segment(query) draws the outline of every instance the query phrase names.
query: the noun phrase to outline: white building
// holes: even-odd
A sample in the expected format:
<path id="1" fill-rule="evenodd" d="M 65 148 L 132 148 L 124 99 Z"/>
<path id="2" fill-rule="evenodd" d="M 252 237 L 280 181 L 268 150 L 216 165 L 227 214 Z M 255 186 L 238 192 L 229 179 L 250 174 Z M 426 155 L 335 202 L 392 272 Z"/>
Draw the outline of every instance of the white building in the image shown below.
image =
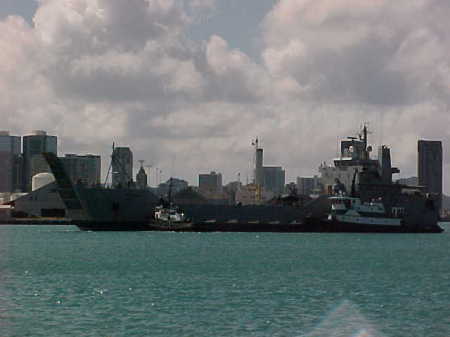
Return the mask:
<path id="1" fill-rule="evenodd" d="M 48 152 L 57 154 L 57 136 L 49 136 L 45 131 L 37 130 L 31 135 L 23 136 L 23 159 L 24 163 L 23 170 L 23 183 L 25 191 L 31 191 L 31 181 L 33 176 L 39 173 L 46 172 L 50 172 L 50 168 L 48 166 L 46 161 L 42 155 L 43 152 Z"/>

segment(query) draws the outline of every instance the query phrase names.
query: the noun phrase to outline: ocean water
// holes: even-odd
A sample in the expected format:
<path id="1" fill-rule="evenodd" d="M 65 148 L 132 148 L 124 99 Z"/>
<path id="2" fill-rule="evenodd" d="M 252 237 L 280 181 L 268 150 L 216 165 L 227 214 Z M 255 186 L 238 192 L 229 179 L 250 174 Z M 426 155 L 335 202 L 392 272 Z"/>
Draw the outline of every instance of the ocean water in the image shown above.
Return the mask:
<path id="1" fill-rule="evenodd" d="M 450 228 L 443 234 L 322 234 L 125 232 L 121 233 L 82 232 L 71 226 L 0 226 L 0 336 L 270 336 L 276 336 L 417 337 L 450 337 Z"/>

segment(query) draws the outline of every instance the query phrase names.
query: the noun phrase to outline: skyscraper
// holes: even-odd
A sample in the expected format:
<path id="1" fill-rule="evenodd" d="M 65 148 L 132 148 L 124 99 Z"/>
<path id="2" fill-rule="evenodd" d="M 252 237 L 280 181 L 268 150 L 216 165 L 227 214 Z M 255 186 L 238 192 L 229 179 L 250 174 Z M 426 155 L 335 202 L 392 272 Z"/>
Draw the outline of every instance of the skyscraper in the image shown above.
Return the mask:
<path id="1" fill-rule="evenodd" d="M 277 194 L 282 194 L 284 190 L 285 182 L 285 172 L 282 167 L 275 166 L 264 166 L 263 149 L 259 147 L 259 143 L 258 138 L 251 144 L 255 146 L 255 161 L 254 178 L 254 182 L 257 188 Z"/>
<path id="2" fill-rule="evenodd" d="M 130 187 L 133 182 L 133 156 L 132 152 L 129 147 L 115 147 L 112 156 L 112 183 L 113 187 Z"/>
<path id="3" fill-rule="evenodd" d="M 205 193 L 218 193 L 222 192 L 222 177 L 221 173 L 217 173 L 213 171 L 211 173 L 207 174 L 199 174 L 199 188 L 200 192 Z"/>
<path id="4" fill-rule="evenodd" d="M 66 172 L 73 183 L 78 183 L 80 182 L 87 186 L 92 186 L 100 184 L 101 166 L 101 157 L 97 155 L 86 155 L 66 154 L 64 158 L 60 158 L 63 163 Z"/>
<path id="5" fill-rule="evenodd" d="M 419 185 L 424 186 L 427 192 L 439 195 L 438 196 L 438 207 L 441 208 L 442 198 L 443 167 L 442 149 L 442 145 L 441 141 L 436 141 L 418 140 L 418 173 Z"/>
<path id="6" fill-rule="evenodd" d="M 21 188 L 21 138 L 17 136 L 10 136 L 9 131 L 0 131 L 0 192 L 14 192 Z"/>
<path id="7" fill-rule="evenodd" d="M 143 161 L 141 165 L 141 166 L 136 176 L 136 184 L 138 189 L 147 189 L 148 185 L 148 179 L 147 175 L 143 166 Z"/>
<path id="8" fill-rule="evenodd" d="M 265 190 L 273 193 L 279 195 L 283 193 L 285 185 L 285 172 L 282 167 L 277 167 L 263 166 L 263 186 Z"/>

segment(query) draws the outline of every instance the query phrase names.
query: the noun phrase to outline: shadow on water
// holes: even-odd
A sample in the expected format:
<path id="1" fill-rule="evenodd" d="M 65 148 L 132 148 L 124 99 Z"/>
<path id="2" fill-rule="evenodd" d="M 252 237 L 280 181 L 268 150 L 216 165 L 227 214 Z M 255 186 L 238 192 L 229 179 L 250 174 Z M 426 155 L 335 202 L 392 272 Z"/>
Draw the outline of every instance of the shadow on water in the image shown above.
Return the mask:
<path id="1" fill-rule="evenodd" d="M 344 301 L 324 317 L 324 319 L 311 331 L 306 334 L 298 336 L 300 337 L 387 337 L 375 329 L 372 323 L 369 322 L 361 313 L 357 306 L 348 300 L 344 300 Z"/>

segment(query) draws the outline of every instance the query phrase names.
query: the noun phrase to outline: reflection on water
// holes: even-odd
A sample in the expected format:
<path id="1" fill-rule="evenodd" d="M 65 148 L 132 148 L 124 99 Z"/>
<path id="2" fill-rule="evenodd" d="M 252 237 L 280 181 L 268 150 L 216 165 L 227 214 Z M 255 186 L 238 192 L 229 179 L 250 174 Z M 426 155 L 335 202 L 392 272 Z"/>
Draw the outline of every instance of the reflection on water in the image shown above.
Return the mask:
<path id="1" fill-rule="evenodd" d="M 309 333 L 305 335 L 301 337 L 385 337 L 375 329 L 373 326 L 361 313 L 357 306 L 346 299 L 336 308 L 326 316 L 320 324 Z"/>

